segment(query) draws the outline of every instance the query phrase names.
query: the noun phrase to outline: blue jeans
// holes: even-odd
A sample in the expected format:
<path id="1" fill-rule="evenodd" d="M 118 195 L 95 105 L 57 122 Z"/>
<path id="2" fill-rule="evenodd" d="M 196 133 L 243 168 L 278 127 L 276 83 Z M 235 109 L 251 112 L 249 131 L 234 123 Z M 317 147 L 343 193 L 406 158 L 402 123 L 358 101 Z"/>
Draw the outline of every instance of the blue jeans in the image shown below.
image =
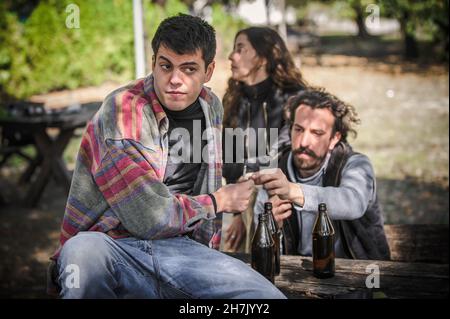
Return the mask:
<path id="1" fill-rule="evenodd" d="M 58 281 L 61 287 L 61 297 L 66 298 L 224 298 L 250 298 L 254 299 L 265 298 L 277 299 L 285 297 L 274 285 L 253 269 L 239 260 L 207 247 L 187 237 L 179 237 L 157 240 L 139 240 L 135 238 L 114 239 L 100 232 L 81 232 L 65 243 L 58 260 Z"/>

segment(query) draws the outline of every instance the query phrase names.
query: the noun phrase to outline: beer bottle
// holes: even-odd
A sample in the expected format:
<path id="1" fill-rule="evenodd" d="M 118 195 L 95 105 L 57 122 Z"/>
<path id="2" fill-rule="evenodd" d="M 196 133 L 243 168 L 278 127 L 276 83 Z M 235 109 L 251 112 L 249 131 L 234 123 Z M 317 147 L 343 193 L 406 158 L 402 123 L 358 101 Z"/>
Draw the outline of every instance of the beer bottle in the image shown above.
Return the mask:
<path id="1" fill-rule="evenodd" d="M 251 259 L 251 267 L 260 273 L 270 281 L 274 284 L 274 275 L 275 271 L 274 254 L 275 246 L 272 235 L 269 228 L 268 223 L 268 216 L 266 212 L 260 214 L 258 218 L 259 222 L 255 233 L 252 240 Z"/>
<path id="2" fill-rule="evenodd" d="M 334 240 L 335 231 L 327 213 L 327 208 L 325 203 L 319 203 L 319 212 L 316 218 L 312 233 L 313 247 L 313 274 L 318 278 L 326 278 L 333 277 L 335 272 L 335 263 Z"/>
<path id="3" fill-rule="evenodd" d="M 269 220 L 269 227 L 274 241 L 275 247 L 275 276 L 279 275 L 280 273 L 280 231 L 276 222 L 275 221 L 272 211 L 272 203 L 267 201 L 264 205 L 264 209 L 265 213 L 267 213 Z"/>

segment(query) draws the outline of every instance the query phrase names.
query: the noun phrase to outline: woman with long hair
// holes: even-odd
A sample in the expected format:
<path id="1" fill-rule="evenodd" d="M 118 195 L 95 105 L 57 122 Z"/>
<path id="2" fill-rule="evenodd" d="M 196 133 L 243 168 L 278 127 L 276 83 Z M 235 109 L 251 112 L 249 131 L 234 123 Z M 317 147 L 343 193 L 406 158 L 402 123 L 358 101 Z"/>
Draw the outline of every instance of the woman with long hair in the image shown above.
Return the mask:
<path id="1" fill-rule="evenodd" d="M 289 130 L 284 113 L 284 107 L 289 97 L 308 87 L 300 71 L 296 66 L 284 42 L 277 32 L 267 27 L 251 27 L 239 31 L 236 35 L 233 50 L 229 56 L 231 63 L 232 76 L 229 80 L 227 89 L 223 99 L 224 111 L 223 175 L 228 183 L 234 183 L 246 173 L 260 169 L 261 154 L 274 157 L 278 148 L 289 142 Z M 226 236 L 225 249 L 230 251 L 243 250 L 248 252 L 253 231 L 252 212 L 252 207 L 250 212 L 234 215 Z M 251 139 L 252 134 L 248 134 L 244 139 L 244 143 L 238 143 L 236 132 L 229 129 L 241 129 L 246 132 L 251 131 L 255 133 Z M 278 129 L 278 139 L 271 139 L 271 129 Z M 243 145 L 243 150 L 239 147 Z"/>

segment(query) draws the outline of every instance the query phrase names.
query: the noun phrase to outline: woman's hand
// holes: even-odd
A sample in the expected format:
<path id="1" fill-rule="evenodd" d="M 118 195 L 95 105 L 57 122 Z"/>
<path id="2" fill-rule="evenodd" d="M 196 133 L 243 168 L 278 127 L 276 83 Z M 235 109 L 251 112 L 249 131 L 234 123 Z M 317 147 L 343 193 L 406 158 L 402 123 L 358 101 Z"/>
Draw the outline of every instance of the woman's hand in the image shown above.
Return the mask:
<path id="1" fill-rule="evenodd" d="M 237 251 L 242 242 L 245 237 L 246 233 L 246 228 L 242 218 L 242 214 L 238 214 L 233 216 L 233 219 L 231 223 L 226 232 L 225 244 L 225 248 L 229 251 Z"/>

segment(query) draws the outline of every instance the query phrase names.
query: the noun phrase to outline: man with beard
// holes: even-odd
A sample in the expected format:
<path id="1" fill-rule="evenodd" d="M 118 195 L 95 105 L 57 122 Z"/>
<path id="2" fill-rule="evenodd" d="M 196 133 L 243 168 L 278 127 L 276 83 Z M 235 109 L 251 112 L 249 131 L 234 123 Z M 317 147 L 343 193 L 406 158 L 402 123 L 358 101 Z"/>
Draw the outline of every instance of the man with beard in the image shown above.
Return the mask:
<path id="1" fill-rule="evenodd" d="M 268 200 L 272 201 L 275 220 L 283 231 L 283 253 L 312 256 L 312 230 L 318 209 L 318 203 L 327 203 L 329 216 L 333 222 L 336 234 L 335 247 L 336 257 L 343 258 L 386 260 L 390 258 L 390 253 L 383 227 L 383 216 L 377 197 L 375 175 L 370 161 L 367 156 L 353 151 L 347 140 L 348 133 L 356 134 L 353 125 L 360 123 L 354 108 L 321 89 L 310 89 L 291 98 L 288 104 L 291 124 L 291 147 L 284 152 L 279 161 L 279 168 L 274 171 L 262 171 L 254 174 L 252 178 L 257 185 L 263 185 L 263 189 L 259 192 L 255 205 L 255 216 L 262 212 L 264 203 Z"/>

